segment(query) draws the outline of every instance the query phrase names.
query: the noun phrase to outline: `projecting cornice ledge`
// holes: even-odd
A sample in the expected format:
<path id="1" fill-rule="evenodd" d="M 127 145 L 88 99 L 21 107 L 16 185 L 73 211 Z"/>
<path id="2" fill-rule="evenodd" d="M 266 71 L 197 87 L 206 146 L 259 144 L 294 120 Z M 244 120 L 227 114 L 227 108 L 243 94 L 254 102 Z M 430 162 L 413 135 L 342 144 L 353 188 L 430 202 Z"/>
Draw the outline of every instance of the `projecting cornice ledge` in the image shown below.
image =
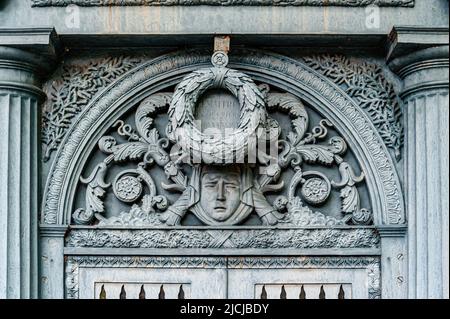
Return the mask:
<path id="1" fill-rule="evenodd" d="M 0 53 L 0 59 L 23 61 L 39 67 L 44 72 L 46 72 L 53 67 L 59 56 L 61 51 L 61 45 L 58 36 L 53 28 L 0 28 L 0 47 L 5 48 Z"/>
<path id="2" fill-rule="evenodd" d="M 445 46 L 449 44 L 449 39 L 448 26 L 442 27 L 429 27 L 407 26 L 394 26 L 388 37 L 386 48 L 386 59 L 388 62 L 396 58 L 404 56 L 428 48 L 432 47 Z"/>
<path id="3" fill-rule="evenodd" d="M 387 48 L 387 57 L 388 65 L 403 81 L 403 89 L 401 95 L 402 98 L 422 91 L 422 93 L 437 89 L 448 89 L 449 79 L 449 40 L 448 27 L 438 28 L 395 27 L 389 37 Z"/>
<path id="4" fill-rule="evenodd" d="M 221 6 L 333 6 L 356 7 L 372 5 L 400 7 L 414 7 L 416 0 L 277 0 L 191 0 L 32 0 L 32 7 L 67 6 L 73 4 L 81 6 L 196 6 L 200 5 Z"/>

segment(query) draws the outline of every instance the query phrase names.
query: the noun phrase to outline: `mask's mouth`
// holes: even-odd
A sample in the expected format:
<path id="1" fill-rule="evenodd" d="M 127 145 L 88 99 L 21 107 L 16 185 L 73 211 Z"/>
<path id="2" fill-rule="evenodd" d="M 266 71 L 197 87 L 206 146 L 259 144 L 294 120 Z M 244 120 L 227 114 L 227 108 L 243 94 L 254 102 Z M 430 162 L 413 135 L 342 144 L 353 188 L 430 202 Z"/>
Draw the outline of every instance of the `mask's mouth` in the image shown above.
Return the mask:
<path id="1" fill-rule="evenodd" d="M 217 211 L 225 211 L 226 209 L 226 207 L 222 205 L 217 205 L 213 208 Z"/>

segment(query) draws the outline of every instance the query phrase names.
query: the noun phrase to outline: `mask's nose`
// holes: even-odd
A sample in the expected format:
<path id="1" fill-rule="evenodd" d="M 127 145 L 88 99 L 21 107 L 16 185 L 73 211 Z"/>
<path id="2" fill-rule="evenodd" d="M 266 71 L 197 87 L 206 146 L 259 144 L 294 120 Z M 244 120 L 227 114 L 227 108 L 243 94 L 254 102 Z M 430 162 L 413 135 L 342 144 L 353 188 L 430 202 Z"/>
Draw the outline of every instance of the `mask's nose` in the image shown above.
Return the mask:
<path id="1" fill-rule="evenodd" d="M 221 178 L 218 182 L 218 187 L 217 200 L 223 201 L 225 200 L 224 187 L 224 182 Z"/>

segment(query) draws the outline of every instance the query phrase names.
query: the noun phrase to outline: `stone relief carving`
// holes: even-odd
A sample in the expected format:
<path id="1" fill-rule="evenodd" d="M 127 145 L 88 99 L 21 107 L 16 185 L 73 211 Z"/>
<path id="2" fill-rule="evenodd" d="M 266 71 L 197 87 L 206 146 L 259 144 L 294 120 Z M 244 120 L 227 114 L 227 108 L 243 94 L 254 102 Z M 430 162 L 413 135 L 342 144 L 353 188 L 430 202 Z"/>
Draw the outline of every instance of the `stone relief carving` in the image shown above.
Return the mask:
<path id="1" fill-rule="evenodd" d="M 90 101 L 94 95 L 141 61 L 135 58 L 120 56 L 118 57 L 109 57 L 94 60 L 86 64 L 75 64 L 63 65 L 58 76 L 54 77 L 52 81 L 46 85 L 45 90 L 47 95 L 47 99 L 43 107 L 43 113 L 42 117 L 43 121 L 42 128 L 43 157 L 45 162 L 49 159 L 52 152 L 56 150 L 64 137 L 68 129 L 76 117 Z"/>
<path id="2" fill-rule="evenodd" d="M 74 299 L 78 298 L 79 288 L 79 268 L 127 268 L 131 267 L 136 268 L 169 268 L 173 267 L 178 268 L 240 268 L 260 268 L 264 269 L 269 268 L 302 268 L 325 269 L 329 268 L 348 269 L 361 268 L 366 269 L 368 282 L 368 294 L 370 299 L 379 299 L 381 296 L 380 273 L 380 260 L 376 257 L 166 257 L 132 256 L 68 256 L 66 262 L 66 297 L 70 299 Z"/>
<path id="3" fill-rule="evenodd" d="M 83 65 L 76 64 L 63 66 L 61 75 L 53 79 L 45 88 L 48 98 L 43 107 L 43 130 L 42 137 L 44 162 L 50 158 L 51 153 L 55 151 L 64 137 L 67 130 L 81 110 L 85 107 L 89 100 L 95 94 L 122 74 L 141 62 L 141 59 L 120 56 L 113 58 L 109 57 Z M 361 107 L 367 112 L 375 126 L 377 127 L 387 146 L 393 149 L 397 160 L 401 157 L 400 153 L 404 137 L 402 117 L 402 112 L 393 87 L 384 76 L 382 69 L 373 63 L 352 60 L 342 56 L 335 56 L 323 55 L 304 58 L 305 62 L 310 66 L 344 87 L 345 91 L 356 100 Z"/>
<path id="4" fill-rule="evenodd" d="M 78 299 L 79 283 L 78 277 L 79 271 L 79 265 L 77 261 L 69 257 L 70 258 L 67 262 L 65 266 L 65 274 L 66 272 L 65 280 L 66 298 L 69 299 Z"/>
<path id="5" fill-rule="evenodd" d="M 248 75 L 226 67 L 227 58 L 218 60 L 213 57 L 213 67 L 201 69 L 188 74 L 176 87 L 173 96 L 169 93 L 158 93 L 149 97 L 138 106 L 135 115 L 135 127 L 120 120 L 113 125 L 118 136 L 124 139 L 124 144 L 110 134 L 103 136 L 98 143 L 99 150 L 108 156 L 94 168 L 87 178 L 81 177 L 80 182 L 86 185 L 85 207 L 76 209 L 72 217 L 75 224 L 88 225 L 100 220 L 100 225 L 125 224 L 141 224 L 152 226 L 164 224 L 170 226 L 179 225 L 186 213 L 192 213 L 206 225 L 240 225 L 254 211 L 259 217 L 263 225 L 295 225 L 299 223 L 321 225 L 366 225 L 372 223 L 372 213 L 366 208 L 360 207 L 360 196 L 356 184 L 364 182 L 364 172 L 357 176 L 352 167 L 342 156 L 347 150 L 347 145 L 343 138 L 335 136 L 328 139 L 328 129 L 334 125 L 329 121 L 323 118 L 316 127 L 309 129 L 309 115 L 301 100 L 289 93 L 271 93 L 268 85 L 257 86 Z M 223 134 L 204 133 L 195 123 L 194 113 L 199 97 L 211 87 L 229 91 L 238 99 L 240 112 L 238 123 Z M 331 187 L 340 190 L 342 219 L 331 218 L 309 211 L 302 203 L 302 199 L 314 206 L 324 203 L 330 195 Z M 128 214 L 124 211 L 117 217 L 105 218 L 103 198 L 111 185 L 115 197 L 124 203 L 133 203 L 139 200 L 145 188 L 141 206 L 133 206 Z M 157 194 L 151 171 L 153 164 L 164 168 L 167 180 L 160 183 L 165 190 L 182 192 L 175 202 L 169 203 L 165 196 Z M 270 204 L 264 193 L 280 191 L 284 181 L 277 183 L 280 173 L 288 167 L 294 168 L 295 173 L 290 182 L 288 198 L 279 195 L 274 204 Z M 286 139 L 282 139 L 280 125 L 267 114 L 267 109 L 288 114 L 291 120 L 292 130 L 285 133 Z M 341 178 L 338 182 L 317 170 L 304 169 L 303 163 L 338 168 Z M 124 162 L 138 162 L 135 169 L 126 169 L 117 174 L 111 183 L 106 181 L 109 167 Z M 167 111 L 168 116 L 167 139 L 152 125 L 156 114 Z M 257 140 L 266 144 L 271 141 L 282 151 L 270 160 L 270 155 L 259 149 L 248 147 Z M 179 147 L 177 158 L 172 151 L 168 151 L 170 142 Z M 182 159 L 193 169 L 188 175 L 182 166 Z M 255 154 L 255 163 L 250 161 L 251 152 Z M 295 195 L 300 187 L 301 198 Z M 223 117 L 218 109 L 215 116 Z"/>
<path id="6" fill-rule="evenodd" d="M 392 85 L 386 78 L 382 69 L 376 64 L 354 59 L 350 59 L 340 55 L 323 55 L 319 56 L 305 57 L 304 60 L 309 66 L 331 79 L 337 84 L 344 88 L 345 92 L 353 98 L 369 116 L 381 135 L 386 145 L 394 150 L 395 157 L 400 160 L 404 137 L 403 126 L 402 111 L 396 94 Z"/>
<path id="7" fill-rule="evenodd" d="M 290 248 L 299 249 L 322 248 L 379 248 L 380 240 L 374 228 L 348 228 L 306 229 L 302 228 L 255 229 L 235 228 L 231 230 L 209 229 L 195 229 L 187 227 L 184 229 L 155 228 L 150 232 L 144 229 L 72 229 L 65 241 L 67 247 L 116 248 L 233 248 L 240 249 L 253 248 L 257 249 Z"/>
<path id="8" fill-rule="evenodd" d="M 57 6 L 66 6 L 71 4 L 75 4 L 81 6 L 109 6 L 113 5 L 122 6 L 174 6 L 178 5 L 182 6 L 205 5 L 228 6 L 242 5 L 243 6 L 346 6 L 353 7 L 373 5 L 386 6 L 414 7 L 414 0 L 283 0 L 279 1 L 269 0 L 31 0 L 34 7 Z"/>
<path id="9" fill-rule="evenodd" d="M 259 67 L 266 67 L 274 71 L 286 73 L 295 80 L 317 88 L 322 96 L 333 101 L 333 106 L 342 111 L 342 116 L 349 119 L 350 123 L 363 139 L 363 143 L 368 146 L 372 153 L 373 164 L 377 165 L 377 170 L 387 195 L 383 201 L 383 205 L 386 205 L 384 211 L 386 215 L 382 218 L 388 223 L 397 224 L 403 223 L 405 220 L 403 212 L 403 203 L 398 178 L 395 178 L 396 173 L 392 170 L 392 163 L 388 154 L 382 151 L 383 147 L 371 132 L 369 134 L 369 124 L 361 115 L 361 111 L 357 108 L 346 101 L 346 98 L 338 92 L 332 90 L 325 87 L 323 79 L 318 79 L 308 70 L 301 70 L 305 72 L 298 72 L 296 63 L 292 61 L 287 61 L 284 63 L 265 58 L 264 55 L 258 52 L 254 52 L 251 56 L 247 55 L 237 55 L 236 62 L 252 65 L 256 63 Z M 391 168 L 386 171 L 389 166 Z"/>
<path id="10" fill-rule="evenodd" d="M 398 179 L 393 169 L 392 164 L 376 134 L 370 133 L 370 125 L 361 114 L 346 97 L 337 91 L 330 91 L 322 80 L 305 68 L 301 64 L 289 59 L 281 61 L 278 57 L 262 54 L 256 51 L 251 53 L 242 52 L 238 49 L 233 57 L 233 63 L 243 66 L 249 65 L 263 68 L 284 74 L 307 86 L 317 87 L 325 99 L 332 100 L 336 110 L 351 121 L 351 125 L 363 141 L 362 145 L 367 146 L 367 154 L 374 165 L 375 177 L 381 200 L 379 210 L 383 215 L 383 221 L 394 224 L 403 222 L 403 209 Z M 90 108 L 82 117 L 67 142 L 63 146 L 55 159 L 55 164 L 51 171 L 46 190 L 43 212 L 43 222 L 48 223 L 56 223 L 59 219 L 58 215 L 61 210 L 60 205 L 64 199 L 60 193 L 63 182 L 67 179 L 62 177 L 67 174 L 67 166 L 73 157 L 73 152 L 79 148 L 80 139 L 91 122 L 108 107 L 109 103 L 131 89 L 137 81 L 142 81 L 149 76 L 177 67 L 205 63 L 208 58 L 203 52 L 189 52 L 189 54 L 174 55 L 169 58 L 162 57 L 130 72 L 127 83 L 120 79 L 116 80 L 111 90 L 102 95 L 102 99 L 94 99 Z M 80 212 L 81 223 L 90 223 L 99 216 L 102 223 L 101 190 L 102 186 L 99 182 L 97 186 L 92 186 L 92 205 L 84 208 L 84 213 Z M 175 164 L 170 160 L 165 168 L 171 182 L 169 188 L 182 192 L 186 185 L 187 179 Z M 303 207 L 306 198 L 280 198 L 273 202 L 274 213 L 278 213 L 289 207 Z M 142 197 L 142 205 L 134 205 L 133 215 L 141 215 L 155 208 L 156 202 L 152 202 L 145 193 Z M 306 184 L 305 190 L 300 192 L 302 197 L 311 195 L 308 185 L 320 185 L 324 190 L 318 191 L 319 195 L 314 195 L 310 201 L 321 200 L 322 193 L 326 194 L 329 186 L 327 182 L 320 182 L 314 180 Z M 358 207 L 358 201 L 353 198 L 351 190 L 352 184 L 348 187 L 342 186 L 342 195 L 348 197 L 347 204 L 342 207 Z M 310 210 L 303 208 L 305 215 L 312 215 L 317 217 L 317 223 L 340 223 L 344 220 L 336 221 L 325 216 L 321 216 Z M 327 146 L 321 144 L 327 152 L 332 154 L 333 165 L 341 165 L 336 161 L 338 154 L 333 152 L 340 143 L 332 143 Z M 133 177 L 124 180 L 132 183 L 138 188 L 136 181 L 145 179 L 136 168 Z M 270 188 L 276 174 L 276 170 L 271 172 L 272 176 L 265 174 L 264 179 L 268 181 Z M 142 137 L 129 132 L 135 146 Z M 285 220 L 293 218 L 287 218 L 294 209 L 291 209 L 283 215 Z M 97 168 L 97 177 L 102 175 L 102 165 Z M 299 219 L 302 224 L 313 218 L 308 217 Z M 295 143 L 295 138 L 293 134 L 291 140 L 287 139 L 286 143 Z M 287 159 L 294 153 L 293 148 L 287 152 Z M 150 214 L 150 219 L 161 222 L 159 218 L 153 218 L 156 214 Z M 363 221 L 364 211 L 362 207 L 359 215 Z M 121 130 L 122 136 L 126 136 L 127 128 Z M 162 148 L 158 147 L 154 152 L 159 153 Z M 141 145 L 147 143 L 146 149 L 150 143 L 140 141 Z M 114 162 L 115 155 L 108 160 Z M 96 201 L 94 197 L 100 197 L 100 202 Z M 327 126 L 327 122 L 322 122 L 322 126 Z M 358 178 L 350 182 L 356 184 Z M 298 184 L 303 186 L 305 179 Z M 159 145 L 166 144 L 163 139 Z M 298 117 L 298 121 L 302 122 L 302 117 Z M 159 199 L 164 205 L 164 198 Z M 122 215 L 131 216 L 128 212 Z M 162 159 L 158 166 L 166 160 Z M 338 180 L 333 185 L 340 184 Z M 115 222 L 122 223 L 117 218 Z M 164 158 L 165 152 L 160 155 Z M 353 218 L 354 212 L 348 222 Z M 270 110 L 270 105 L 265 106 Z M 325 157 L 326 161 L 331 157 Z M 153 160 L 158 159 L 156 155 Z M 276 218 L 275 223 L 280 219 Z M 339 141 L 339 139 L 329 141 Z"/>

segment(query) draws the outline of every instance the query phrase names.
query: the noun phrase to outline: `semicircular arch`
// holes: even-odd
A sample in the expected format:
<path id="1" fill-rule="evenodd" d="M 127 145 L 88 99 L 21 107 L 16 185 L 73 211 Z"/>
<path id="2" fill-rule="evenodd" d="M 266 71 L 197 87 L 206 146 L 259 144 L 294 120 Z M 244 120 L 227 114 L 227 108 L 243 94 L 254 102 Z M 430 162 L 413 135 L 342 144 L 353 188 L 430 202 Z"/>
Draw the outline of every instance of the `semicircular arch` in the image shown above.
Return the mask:
<path id="1" fill-rule="evenodd" d="M 380 135 L 368 117 L 352 98 L 331 81 L 301 62 L 276 54 L 255 50 L 243 49 L 233 51 L 228 67 L 239 70 L 249 75 L 256 80 L 270 84 L 297 96 L 313 106 L 323 115 L 329 119 L 348 143 L 366 176 L 366 180 L 373 211 L 375 225 L 400 224 L 405 223 L 405 215 L 400 183 L 394 164 Z M 112 123 L 139 101 L 152 94 L 178 83 L 187 73 L 210 65 L 210 52 L 206 50 L 188 50 L 161 56 L 138 66 L 123 75 L 96 96 L 77 118 L 66 135 L 58 150 L 49 173 L 44 193 L 42 212 L 42 222 L 46 224 L 70 224 L 71 210 L 78 179 L 88 156 L 98 140 Z"/>

